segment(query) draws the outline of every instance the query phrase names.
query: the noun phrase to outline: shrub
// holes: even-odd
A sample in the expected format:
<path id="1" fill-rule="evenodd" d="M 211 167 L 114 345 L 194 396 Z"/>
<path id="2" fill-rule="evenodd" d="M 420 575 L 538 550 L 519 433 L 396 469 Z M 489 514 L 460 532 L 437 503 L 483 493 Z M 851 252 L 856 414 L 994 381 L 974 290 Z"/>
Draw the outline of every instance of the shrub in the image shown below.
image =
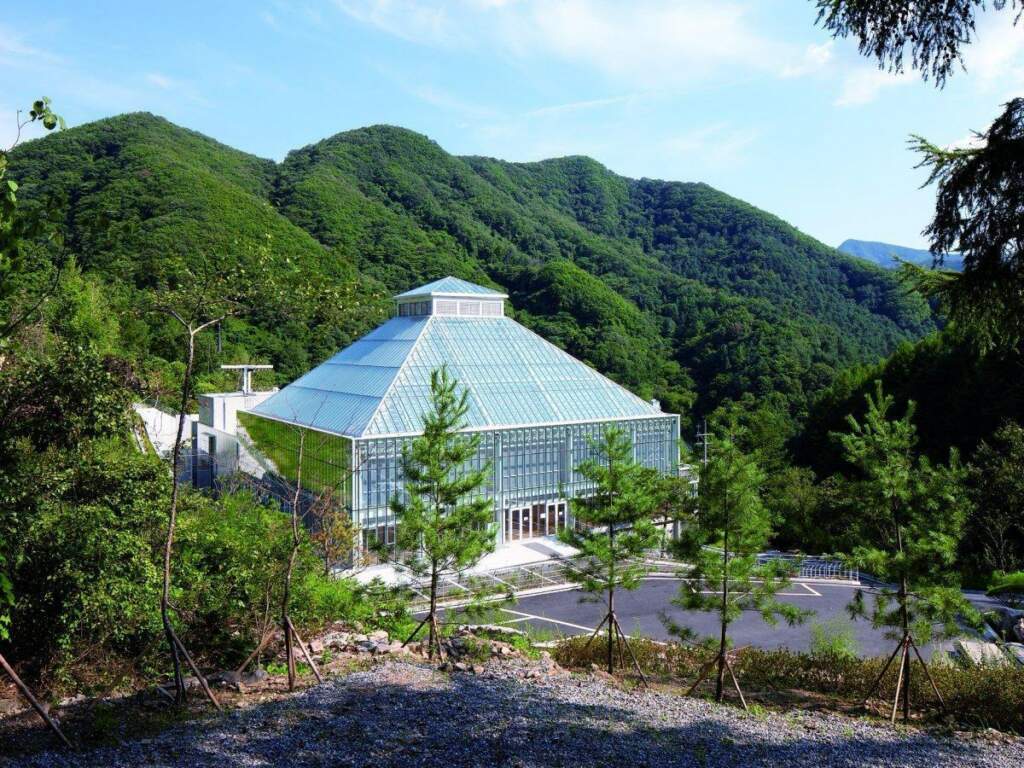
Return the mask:
<path id="1" fill-rule="evenodd" d="M 998 574 L 993 577 L 991 585 L 986 593 L 991 596 L 1006 596 L 1014 599 L 1018 601 L 1024 602 L 1024 571 L 1018 571 L 1004 574 Z"/>
<path id="2" fill-rule="evenodd" d="M 849 704 L 861 701 L 882 669 L 885 658 L 862 659 L 851 656 L 805 654 L 782 649 L 771 650 L 748 648 L 738 652 L 734 664 L 737 676 L 755 699 L 758 692 L 797 690 L 820 693 Z M 963 667 L 951 664 L 931 663 L 929 670 L 946 703 L 946 710 L 962 725 L 973 727 L 991 727 L 1020 734 L 1024 732 L 1024 667 Z M 714 656 L 714 651 L 703 647 L 661 643 L 637 638 L 632 644 L 639 662 L 645 672 L 686 683 L 693 679 L 703 664 Z M 567 639 L 556 648 L 555 659 L 565 667 L 587 668 L 593 663 L 601 663 L 602 648 L 596 643 L 586 648 L 587 637 Z M 911 683 L 912 701 L 934 703 L 934 695 L 919 663 L 914 662 Z M 897 665 L 892 665 L 884 679 L 877 695 L 891 700 L 895 694 Z"/>
<path id="3" fill-rule="evenodd" d="M 156 609 L 160 587 L 157 552 L 162 503 L 166 489 L 166 470 L 160 462 L 116 441 L 86 441 L 74 452 L 50 451 L 25 457 L 5 479 L 36 489 L 31 503 L 21 507 L 12 527 L 11 575 L 16 600 L 11 617 L 11 656 L 27 664 L 27 673 L 53 686 L 117 684 L 110 676 L 123 673 L 124 659 L 133 659 L 139 669 L 148 671 L 152 644 L 161 631 Z"/>
<path id="4" fill-rule="evenodd" d="M 857 658 L 860 654 L 859 648 L 851 622 L 838 617 L 826 621 L 813 623 L 810 628 L 811 635 L 810 652 L 813 656 L 836 658 Z"/>

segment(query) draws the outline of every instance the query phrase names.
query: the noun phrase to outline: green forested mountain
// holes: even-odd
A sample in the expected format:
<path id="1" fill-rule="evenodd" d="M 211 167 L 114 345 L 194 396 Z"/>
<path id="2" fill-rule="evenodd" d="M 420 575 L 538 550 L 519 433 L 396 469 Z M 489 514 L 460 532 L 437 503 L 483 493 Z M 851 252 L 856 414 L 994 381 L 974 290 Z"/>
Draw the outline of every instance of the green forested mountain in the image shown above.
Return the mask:
<path id="1" fill-rule="evenodd" d="M 281 380 L 289 380 L 386 316 L 388 294 L 448 274 L 507 288 L 518 319 L 643 395 L 659 397 L 670 410 L 705 413 L 727 398 L 778 393 L 799 413 L 841 366 L 874 361 L 935 327 L 926 303 L 903 292 L 892 275 L 834 251 L 772 216 L 705 185 L 626 179 L 587 158 L 573 157 L 525 164 L 451 155 L 423 136 L 399 128 L 377 126 L 344 133 L 291 153 L 280 165 L 253 157 L 148 114 L 130 114 L 83 125 L 17 148 L 11 166 L 27 205 L 56 195 L 67 251 L 120 319 L 115 346 L 131 357 L 157 365 L 178 358 L 174 325 L 136 311 L 161 261 L 171 255 L 194 260 L 264 249 L 273 257 L 267 269 L 296 269 L 311 285 L 344 283 L 349 289 L 343 306 L 282 306 L 269 297 L 225 325 L 220 352 L 207 338 L 199 360 L 213 386 L 216 363 L 248 357 L 275 363 Z M 38 252 L 41 269 L 51 253 Z"/>

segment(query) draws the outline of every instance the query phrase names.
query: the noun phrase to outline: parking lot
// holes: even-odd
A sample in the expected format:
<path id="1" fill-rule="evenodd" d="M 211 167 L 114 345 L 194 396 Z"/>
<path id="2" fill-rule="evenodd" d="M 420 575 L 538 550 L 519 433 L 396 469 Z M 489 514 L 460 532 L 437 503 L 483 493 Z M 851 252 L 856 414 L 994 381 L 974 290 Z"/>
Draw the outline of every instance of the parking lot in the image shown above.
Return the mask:
<path id="1" fill-rule="evenodd" d="M 766 648 L 785 648 L 803 652 L 810 648 L 813 624 L 837 620 L 850 625 L 862 656 L 885 655 L 893 649 L 896 640 L 886 638 L 884 630 L 872 628 L 869 621 L 850 621 L 846 609 L 857 589 L 865 589 L 870 606 L 872 588 L 841 582 L 797 581 L 778 596 L 781 600 L 815 612 L 803 625 L 789 626 L 783 621 L 774 626 L 766 624 L 758 612 L 746 612 L 730 626 L 730 637 L 737 646 L 750 645 Z M 678 594 L 680 583 L 677 578 L 653 577 L 645 580 L 636 591 L 616 593 L 616 613 L 624 631 L 658 640 L 672 640 L 661 616 L 666 615 L 678 624 L 689 627 L 700 636 L 718 636 L 717 614 L 687 611 L 673 605 L 671 601 Z M 498 622 L 509 626 L 537 630 L 535 634 L 546 639 L 592 633 L 603 617 L 606 607 L 605 602 L 595 602 L 578 590 L 564 590 L 523 596 L 513 605 L 499 608 Z M 924 653 L 929 656 L 933 648 L 921 647 Z"/>

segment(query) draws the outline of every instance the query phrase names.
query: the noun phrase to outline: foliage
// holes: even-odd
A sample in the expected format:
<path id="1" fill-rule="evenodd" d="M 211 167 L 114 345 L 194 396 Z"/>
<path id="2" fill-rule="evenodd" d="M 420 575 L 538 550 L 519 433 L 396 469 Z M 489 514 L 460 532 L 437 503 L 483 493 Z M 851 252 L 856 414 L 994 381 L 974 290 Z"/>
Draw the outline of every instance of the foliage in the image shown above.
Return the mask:
<path id="1" fill-rule="evenodd" d="M 63 118 L 52 111 L 49 99 L 45 97 L 35 101 L 23 120 L 20 110 L 15 117 L 16 137 L 11 146 L 0 148 L 0 301 L 10 298 L 18 286 L 18 280 L 27 267 L 23 251 L 29 240 L 42 237 L 53 239 L 54 231 L 46 219 L 50 211 L 45 208 L 27 211 L 18 204 L 18 183 L 12 178 L 7 177 L 10 153 L 20 141 L 22 131 L 31 124 L 38 123 L 47 131 L 65 127 Z M 0 317 L 0 344 L 4 343 L 19 325 L 25 321 L 38 306 L 42 297 L 33 297 L 31 310 L 5 318 Z"/>
<path id="2" fill-rule="evenodd" d="M 159 631 L 159 617 L 155 610 L 159 587 L 159 573 L 154 552 L 160 521 L 159 506 L 167 493 L 166 470 L 154 457 L 143 455 L 115 438 L 92 438 L 68 450 L 54 447 L 39 453 L 27 449 L 3 476 L 3 495 L 24 494 L 16 516 L 4 515 L 4 537 L 16 599 L 12 619 L 11 646 L 14 658 L 30 662 L 29 670 L 51 685 L 68 684 L 72 665 L 86 671 L 83 684 L 117 668 L 117 663 L 136 657 L 142 669 L 153 660 L 147 651 Z"/>
<path id="3" fill-rule="evenodd" d="M 964 560 L 972 564 L 979 575 L 997 571 L 1008 572 L 1024 567 L 1024 519 L 1020 513 L 1024 508 L 1024 428 L 1014 423 L 1007 423 L 988 440 L 982 442 L 972 459 L 968 473 L 968 494 L 973 506 L 966 527 L 967 532 L 962 547 Z"/>
<path id="4" fill-rule="evenodd" d="M 487 467 L 471 468 L 468 463 L 477 455 L 479 444 L 478 436 L 460 435 L 468 408 L 466 390 L 459 391 L 458 383 L 443 366 L 431 373 L 431 411 L 424 415 L 423 434 L 414 440 L 403 456 L 402 465 L 407 501 L 398 496 L 390 503 L 396 518 L 397 546 L 406 565 L 418 575 L 465 569 L 493 548 L 490 501 L 478 495 L 487 477 Z"/>
<path id="5" fill-rule="evenodd" d="M 878 587 L 870 614 L 864 603 L 864 593 L 859 589 L 849 609 L 853 617 L 869 617 L 873 626 L 891 628 L 890 636 L 901 637 L 910 630 L 919 644 L 928 642 L 937 623 L 948 634 L 955 633 L 957 615 L 976 615 L 962 594 L 953 568 L 968 508 L 963 487 L 964 472 L 954 451 L 947 467 L 937 466 L 916 454 L 917 435 L 913 422 L 915 405 L 911 400 L 902 418 L 889 418 L 895 400 L 877 383 L 875 394 L 867 397 L 867 413 L 862 421 L 849 416 L 850 432 L 838 436 L 850 463 L 858 469 L 859 479 L 851 486 L 861 510 L 859 543 L 853 550 L 852 559 L 863 569 L 887 583 L 896 583 L 898 588 Z"/>
<path id="6" fill-rule="evenodd" d="M 885 659 L 799 653 L 784 649 L 769 650 L 751 647 L 737 652 L 734 663 L 738 675 L 749 683 L 750 691 L 762 691 L 767 704 L 777 701 L 777 692 L 810 692 L 820 694 L 846 711 L 851 704 L 859 706 L 883 667 Z M 963 667 L 951 664 L 930 664 L 929 669 L 947 705 L 944 714 L 965 727 L 994 728 L 1024 734 L 1024 712 L 1018 704 L 1024 699 L 1024 668 L 991 665 Z M 647 674 L 664 676 L 671 681 L 689 681 L 710 658 L 708 648 L 661 643 L 640 638 L 631 642 L 641 666 Z M 566 639 L 555 648 L 554 657 L 564 667 L 588 670 L 593 663 L 601 663 L 602 651 L 593 645 L 586 647 L 586 636 Z M 931 701 L 934 695 L 916 660 L 911 678 L 911 693 L 914 701 Z M 895 692 L 897 671 L 894 665 L 883 680 L 878 696 L 891 699 Z"/>
<path id="7" fill-rule="evenodd" d="M 348 511 L 332 488 L 320 494 L 307 514 L 311 527 L 311 537 L 322 557 L 325 576 L 329 576 L 334 568 L 350 563 L 358 543 L 359 530 Z"/>
<path id="8" fill-rule="evenodd" d="M 563 529 L 560 533 L 562 540 L 579 551 L 580 557 L 564 574 L 590 595 L 604 594 L 608 604 L 606 668 L 611 672 L 614 664 L 613 653 L 616 626 L 612 619 L 614 608 L 614 596 L 617 589 L 633 590 L 639 586 L 645 571 L 639 560 L 658 543 L 660 537 L 652 521 L 662 504 L 661 487 L 657 472 L 638 464 L 633 457 L 633 446 L 627 434 L 615 427 L 610 427 L 590 446 L 592 457 L 578 465 L 577 470 L 591 490 L 571 501 L 571 511 L 579 527 Z"/>
<path id="9" fill-rule="evenodd" d="M 976 133 L 977 147 L 945 149 L 917 136 L 913 144 L 921 156 L 920 166 L 931 169 L 926 184 L 938 183 L 935 214 L 925 233 L 936 256 L 956 248 L 963 256 L 963 272 L 921 277 L 927 292 L 940 297 L 952 320 L 969 332 L 971 337 L 989 346 L 1001 345 L 1012 347 L 1024 338 L 1024 301 L 1021 297 L 1024 280 L 1024 97 L 1010 100 L 985 133 Z"/>
<path id="10" fill-rule="evenodd" d="M 567 577 L 580 584 L 584 592 L 608 594 L 618 588 L 635 590 L 645 572 L 634 560 L 656 545 L 658 538 L 652 520 L 660 505 L 659 485 L 656 473 L 635 462 L 630 438 L 621 430 L 610 426 L 591 446 L 593 457 L 581 463 L 576 469 L 593 491 L 571 500 L 571 512 L 580 527 L 564 529 L 561 539 L 581 552 L 583 566 L 565 571 Z"/>
<path id="11" fill-rule="evenodd" d="M 819 22 L 836 37 L 855 36 L 862 54 L 876 58 L 880 66 L 897 73 L 904 71 L 904 57 L 909 49 L 912 68 L 921 71 L 924 78 L 933 77 L 939 86 L 943 86 L 958 64 L 962 64 L 962 49 L 970 43 L 975 32 L 975 16 L 986 9 L 985 0 L 954 0 L 940 4 L 915 2 L 911 0 L 816 0 Z M 1018 0 L 992 0 L 994 9 L 1017 8 Z"/>
<path id="12" fill-rule="evenodd" d="M 188 608 L 177 612 L 188 626 L 188 634 L 196 650 L 218 650 L 236 654 L 231 660 L 238 662 L 273 624 L 273 610 L 280 599 L 282 565 L 291 549 L 291 532 L 288 518 L 277 507 L 264 504 L 244 490 L 223 496 L 214 503 L 197 494 L 188 494 L 184 500 L 177 536 L 175 561 L 178 578 L 172 593 L 172 603 Z M 320 571 L 315 553 L 307 539 L 297 562 L 297 571 L 301 574 Z"/>
<path id="13" fill-rule="evenodd" d="M 400 559 L 417 576 L 430 576 L 430 608 L 428 616 L 430 638 L 429 653 L 433 655 L 436 636 L 436 609 L 438 580 L 443 571 L 462 570 L 474 565 L 484 555 L 494 549 L 493 513 L 492 502 L 481 493 L 489 472 L 489 462 L 480 467 L 470 465 L 479 452 L 479 434 L 465 435 L 459 432 L 466 426 L 465 417 L 468 410 L 467 391 L 459 389 L 457 382 L 444 366 L 431 372 L 431 410 L 423 416 L 423 432 L 403 450 L 402 463 L 405 497 L 397 496 L 390 501 L 396 524 L 396 548 Z"/>
<path id="14" fill-rule="evenodd" d="M 99 279 L 105 300 L 120 310 L 122 352 L 151 371 L 173 372 L 171 363 L 183 359 L 171 326 L 161 318 L 138 313 L 155 290 L 165 259 L 194 267 L 211 257 L 267 251 L 267 268 L 245 271 L 253 297 L 245 317 L 224 322 L 220 349 L 210 337 L 197 346 L 197 374 L 217 387 L 219 362 L 247 360 L 273 362 L 279 384 L 291 380 L 379 322 L 389 310 L 386 294 L 448 273 L 508 289 L 519 320 L 646 397 L 658 397 L 668 410 L 709 412 L 726 399 L 780 392 L 788 410 L 798 415 L 839 366 L 872 359 L 934 327 L 925 302 L 903 294 L 894 276 L 840 255 L 775 218 L 703 185 L 627 180 L 582 157 L 522 165 L 449 155 L 420 135 L 383 125 L 344 133 L 292 153 L 279 165 L 246 155 L 150 115 L 133 114 L 84 125 L 18 148 L 10 162 L 28 205 L 56 197 L 68 244 L 84 274 Z M 281 293 L 268 282 L 309 288 Z"/>
<path id="15" fill-rule="evenodd" d="M 751 457 L 743 454 L 730 438 L 725 437 L 715 442 L 712 456 L 701 472 L 699 507 L 695 525 L 686 530 L 676 545 L 676 554 L 693 566 L 673 602 L 683 609 L 717 613 L 719 625 L 718 652 L 722 658 L 728 649 L 728 627 L 745 611 L 758 611 L 766 623 L 774 624 L 780 616 L 791 625 L 803 621 L 807 614 L 795 606 L 777 599 L 777 594 L 787 586 L 792 572 L 792 565 L 778 559 L 759 563 L 758 554 L 766 547 L 770 534 L 770 516 L 759 494 L 764 481 L 763 471 Z M 667 620 L 670 630 L 684 638 L 692 637 L 692 630 Z M 724 663 L 719 663 L 716 695 L 721 698 L 725 671 Z"/>
<path id="16" fill-rule="evenodd" d="M 1015 594 L 1024 595 L 1024 571 L 1016 571 L 1016 572 L 997 574 L 993 579 L 992 583 L 987 592 L 990 595 L 996 595 Z"/>
<path id="17" fill-rule="evenodd" d="M 918 404 L 915 414 L 921 450 L 933 460 L 943 461 L 952 446 L 969 457 L 982 440 L 990 436 L 1007 420 L 1024 423 L 1024 390 L 1019 385 L 1021 378 L 1021 357 L 1013 350 L 994 349 L 983 353 L 970 341 L 945 333 L 929 337 L 914 345 L 902 345 L 889 359 L 875 365 L 854 368 L 844 372 L 823 392 L 811 410 L 805 425 L 794 441 L 797 462 L 812 466 L 822 478 L 844 469 L 845 465 L 840 445 L 832 439 L 831 434 L 845 429 L 847 413 L 859 418 L 865 411 L 866 396 L 874 391 L 876 380 L 881 380 L 885 390 L 901 401 L 913 400 Z"/>
<path id="18" fill-rule="evenodd" d="M 811 636 L 809 650 L 812 656 L 830 658 L 851 659 L 860 658 L 860 653 L 852 625 L 848 622 L 838 618 L 834 618 L 827 621 L 813 623 L 810 628 Z"/>

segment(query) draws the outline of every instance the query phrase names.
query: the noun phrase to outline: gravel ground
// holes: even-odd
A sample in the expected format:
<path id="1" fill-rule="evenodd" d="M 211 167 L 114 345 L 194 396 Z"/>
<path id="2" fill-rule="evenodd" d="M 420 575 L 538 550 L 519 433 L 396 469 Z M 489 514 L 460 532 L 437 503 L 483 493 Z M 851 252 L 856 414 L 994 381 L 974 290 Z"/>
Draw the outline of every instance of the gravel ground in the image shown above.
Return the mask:
<path id="1" fill-rule="evenodd" d="M 291 698 L 238 711 L 214 721 L 172 728 L 155 738 L 71 755 L 58 752 L 43 753 L 17 762 L 0 757 L 2 766 L 247 766 L 481 766 L 759 766 L 770 765 L 830 767 L 859 766 L 1024 766 L 1024 739 L 943 737 L 919 730 L 902 731 L 856 719 L 812 712 L 748 715 L 735 708 L 669 694 L 623 690 L 596 676 L 539 673 L 540 666 L 511 661 L 489 663 L 482 675 L 438 672 L 424 664 L 391 660 L 370 670 L 337 678 Z M 537 676 L 524 680 L 524 671 Z"/>

